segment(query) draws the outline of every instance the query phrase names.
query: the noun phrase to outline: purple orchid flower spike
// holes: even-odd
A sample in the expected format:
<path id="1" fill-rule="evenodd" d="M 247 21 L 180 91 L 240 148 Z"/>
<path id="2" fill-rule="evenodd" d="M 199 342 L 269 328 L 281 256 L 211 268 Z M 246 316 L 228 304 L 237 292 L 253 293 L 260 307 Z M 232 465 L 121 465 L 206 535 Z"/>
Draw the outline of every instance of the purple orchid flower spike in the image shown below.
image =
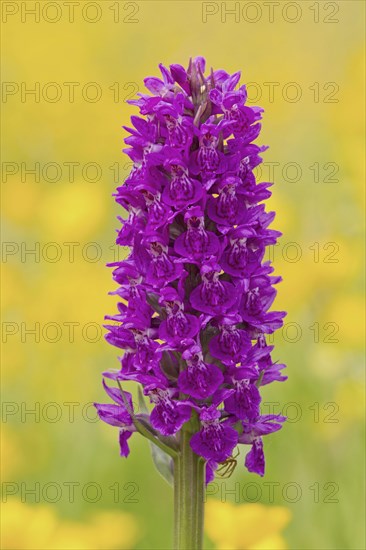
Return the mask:
<path id="1" fill-rule="evenodd" d="M 240 73 L 229 74 L 221 69 L 205 72 L 205 59 L 197 56 L 185 69 L 181 64 L 160 65 L 161 76 L 145 78 L 147 92 L 128 102 L 140 110 L 140 116 L 131 116 L 125 151 L 133 164 L 130 174 L 115 193 L 115 200 L 128 214 L 119 217 L 116 244 L 130 249 L 128 256 L 111 264 L 119 302 L 117 314 L 106 316 L 107 342 L 124 351 L 118 369 L 103 374 L 116 387 L 103 386 L 114 404 L 95 404 L 99 417 L 105 422 L 119 429 L 120 452 L 123 457 L 129 454 L 128 440 L 135 432 L 150 440 L 154 462 L 160 473 L 174 485 L 177 524 L 175 546 L 179 550 L 202 548 L 202 518 L 204 487 L 231 464 L 236 463 L 236 445 L 250 445 L 245 461 L 246 470 L 263 476 L 265 467 L 262 437 L 281 428 L 285 418 L 273 415 L 261 416 L 261 387 L 287 378 L 281 373 L 285 366 L 272 357 L 275 349 L 267 344 L 266 336 L 282 326 L 285 312 L 271 310 L 276 294 L 275 286 L 282 278 L 273 275 L 273 267 L 264 259 L 267 247 L 275 244 L 281 233 L 270 228 L 275 213 L 266 211 L 265 202 L 270 196 L 271 182 L 257 182 L 254 170 L 262 161 L 261 154 L 268 148 L 254 143 L 261 131 L 262 108 L 248 105 L 246 87 L 239 84 Z M 131 395 L 121 385 L 138 384 L 139 410 L 133 407 Z"/>

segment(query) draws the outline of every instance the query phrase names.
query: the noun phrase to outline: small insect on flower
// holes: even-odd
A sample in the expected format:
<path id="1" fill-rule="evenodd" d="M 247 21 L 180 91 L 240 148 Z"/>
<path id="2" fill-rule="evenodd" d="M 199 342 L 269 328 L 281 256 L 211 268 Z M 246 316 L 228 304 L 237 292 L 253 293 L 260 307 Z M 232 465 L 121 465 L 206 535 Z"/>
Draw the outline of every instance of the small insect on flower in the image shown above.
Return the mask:
<path id="1" fill-rule="evenodd" d="M 237 459 L 240 453 L 239 449 L 237 446 L 234 452 L 236 453 L 231 456 L 224 461 L 219 463 L 220 464 L 217 470 L 216 471 L 217 475 L 223 479 L 226 479 L 230 477 L 233 473 L 234 472 L 237 465 Z"/>

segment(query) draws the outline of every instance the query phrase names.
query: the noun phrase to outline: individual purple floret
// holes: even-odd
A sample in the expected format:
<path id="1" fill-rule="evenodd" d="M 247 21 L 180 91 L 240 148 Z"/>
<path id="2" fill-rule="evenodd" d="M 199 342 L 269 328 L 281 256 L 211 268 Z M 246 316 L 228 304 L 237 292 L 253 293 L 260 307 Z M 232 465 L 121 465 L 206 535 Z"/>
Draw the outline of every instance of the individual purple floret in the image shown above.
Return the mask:
<path id="1" fill-rule="evenodd" d="M 163 449 L 179 449 L 184 428 L 189 426 L 191 449 L 206 462 L 206 483 L 213 479 L 216 471 L 234 455 L 236 445 L 250 445 L 244 464 L 250 472 L 264 475 L 265 463 L 262 437 L 281 428 L 285 418 L 277 415 L 261 415 L 261 386 L 287 379 L 281 372 L 285 365 L 272 360 L 273 347 L 266 344 L 266 336 L 282 326 L 285 312 L 270 310 L 276 295 L 275 285 L 282 279 L 273 275 L 273 269 L 266 257 L 266 247 L 274 245 L 281 233 L 269 228 L 275 214 L 266 210 L 263 202 L 271 196 L 269 182 L 257 182 L 254 172 L 266 147 L 254 144 L 261 130 L 262 108 L 247 105 L 246 86 L 239 86 L 240 72 L 230 75 L 223 70 L 211 70 L 205 75 L 205 59 L 198 57 L 191 60 L 187 69 L 175 63 L 168 68 L 160 65 L 162 78 L 149 77 L 144 80 L 148 92 L 128 102 L 139 108 L 141 116 L 132 116 L 125 151 L 134 165 L 124 184 L 118 187 L 115 196 L 116 201 L 126 212 L 117 233 L 116 245 L 131 248 L 126 259 L 111 264 L 118 289 L 111 293 L 119 296 L 118 313 L 108 316 L 106 341 L 124 351 L 118 371 L 103 374 L 118 386 L 103 385 L 113 404 L 95 404 L 99 416 L 104 422 L 119 428 L 120 452 L 123 457 L 129 454 L 128 440 L 136 430 L 156 442 Z M 136 412 L 131 395 L 121 387 L 132 381 L 138 383 L 151 408 Z"/>

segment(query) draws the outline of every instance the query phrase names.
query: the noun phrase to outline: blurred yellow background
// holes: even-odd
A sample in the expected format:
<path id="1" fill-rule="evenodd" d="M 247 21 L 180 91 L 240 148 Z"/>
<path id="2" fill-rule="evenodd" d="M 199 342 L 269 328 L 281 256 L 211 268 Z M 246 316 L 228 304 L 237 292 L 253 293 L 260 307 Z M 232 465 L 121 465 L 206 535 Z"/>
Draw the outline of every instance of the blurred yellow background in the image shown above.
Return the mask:
<path id="1" fill-rule="evenodd" d="M 275 308 L 288 310 L 285 328 L 275 336 L 275 359 L 288 364 L 289 381 L 263 389 L 263 413 L 284 413 L 290 418 L 282 431 L 265 441 L 268 474 L 261 480 L 243 469 L 243 454 L 232 478 L 216 481 L 209 487 L 205 547 L 228 549 L 358 549 L 363 547 L 364 490 L 363 455 L 364 386 L 363 377 L 363 267 L 364 47 L 364 3 L 360 1 L 316 2 L 255 2 L 143 1 L 123 2 L 106 0 L 94 2 L 2 2 L 2 137 L 2 293 L 3 393 L 2 416 L 2 548 L 7 549 L 151 549 L 171 548 L 172 518 L 172 491 L 154 470 L 147 443 L 137 436 L 132 439 L 130 458 L 120 459 L 116 430 L 97 421 L 90 402 L 104 400 L 100 372 L 117 366 L 117 351 L 103 342 L 103 315 L 114 313 L 116 299 L 106 294 L 115 287 L 105 263 L 118 258 L 114 241 L 119 211 L 110 194 L 129 172 L 128 158 L 121 153 L 125 126 L 136 110 L 125 102 L 143 88 L 143 77 L 158 74 L 158 62 L 187 64 L 190 56 L 205 55 L 209 67 L 242 70 L 242 82 L 247 83 L 250 101 L 265 108 L 262 134 L 257 143 L 269 145 L 260 174 L 265 182 L 273 171 L 275 184 L 269 206 L 278 213 L 273 227 L 284 232 L 280 244 L 271 251 L 277 273 L 283 276 Z"/>

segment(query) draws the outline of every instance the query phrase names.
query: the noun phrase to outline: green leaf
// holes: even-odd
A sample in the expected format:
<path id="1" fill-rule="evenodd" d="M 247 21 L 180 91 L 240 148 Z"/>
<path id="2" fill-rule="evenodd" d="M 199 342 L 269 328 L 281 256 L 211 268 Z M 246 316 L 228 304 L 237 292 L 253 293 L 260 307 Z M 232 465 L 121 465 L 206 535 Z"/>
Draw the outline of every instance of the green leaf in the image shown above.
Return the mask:
<path id="1" fill-rule="evenodd" d="M 152 454 L 153 461 L 157 470 L 168 483 L 172 486 L 174 481 L 173 470 L 173 459 L 167 454 L 157 446 L 150 442 Z"/>
<path id="2" fill-rule="evenodd" d="M 262 370 L 258 379 L 256 383 L 257 388 L 259 388 L 261 384 L 264 374 L 264 370 Z"/>

